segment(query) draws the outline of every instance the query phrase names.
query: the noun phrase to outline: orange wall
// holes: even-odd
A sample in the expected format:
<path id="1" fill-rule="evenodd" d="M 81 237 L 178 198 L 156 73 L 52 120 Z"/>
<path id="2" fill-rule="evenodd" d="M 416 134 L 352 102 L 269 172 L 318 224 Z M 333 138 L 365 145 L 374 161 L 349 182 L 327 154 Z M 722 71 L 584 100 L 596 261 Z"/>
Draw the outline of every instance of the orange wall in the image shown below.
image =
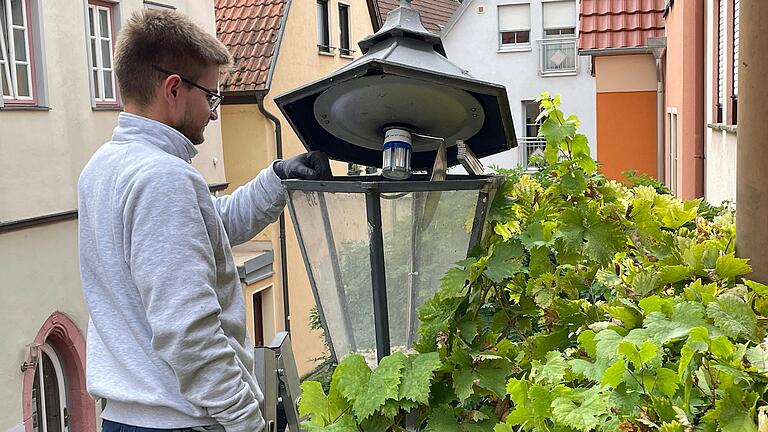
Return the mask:
<path id="1" fill-rule="evenodd" d="M 622 172 L 628 170 L 636 170 L 656 177 L 656 91 L 641 91 L 639 92 L 620 92 L 598 93 L 596 97 L 597 123 L 598 160 L 601 164 L 602 171 L 606 177 L 614 179 L 624 179 Z"/>

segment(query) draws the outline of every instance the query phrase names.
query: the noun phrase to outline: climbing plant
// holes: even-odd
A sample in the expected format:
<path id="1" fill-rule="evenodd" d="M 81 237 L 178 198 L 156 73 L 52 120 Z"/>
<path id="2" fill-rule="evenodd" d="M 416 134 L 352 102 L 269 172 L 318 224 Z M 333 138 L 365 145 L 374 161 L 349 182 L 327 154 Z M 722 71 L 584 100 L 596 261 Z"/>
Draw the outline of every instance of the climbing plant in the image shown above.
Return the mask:
<path id="1" fill-rule="evenodd" d="M 440 291 L 418 310 L 421 323 L 417 355 L 392 354 L 372 370 L 360 355 L 347 355 L 335 369 L 328 392 L 312 380 L 302 384 L 303 394 L 299 407 L 307 431 L 581 431 L 759 431 L 767 430 L 768 347 L 764 341 L 768 311 L 768 286 L 741 277 L 751 272 L 748 260 L 734 256 L 735 222 L 731 208 L 713 209 L 699 200 L 681 201 L 654 184 L 624 184 L 601 177 L 584 135 L 578 133 L 579 119 L 561 113 L 560 98 L 543 93 L 540 99 L 542 125 L 539 133 L 548 142 L 535 174 L 509 169 L 490 211 L 488 234 L 469 257 L 448 270 L 441 280 Z"/>

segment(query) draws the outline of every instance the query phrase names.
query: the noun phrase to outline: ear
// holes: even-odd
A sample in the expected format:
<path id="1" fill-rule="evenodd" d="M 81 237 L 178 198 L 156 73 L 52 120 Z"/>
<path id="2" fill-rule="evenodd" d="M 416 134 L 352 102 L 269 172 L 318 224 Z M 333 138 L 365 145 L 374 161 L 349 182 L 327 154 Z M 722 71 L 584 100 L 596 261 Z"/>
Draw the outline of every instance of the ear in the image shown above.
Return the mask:
<path id="1" fill-rule="evenodd" d="M 166 103 L 175 104 L 177 100 L 182 82 L 179 76 L 174 74 L 175 75 L 170 75 L 162 81 L 161 86 L 161 92 L 162 98 Z"/>

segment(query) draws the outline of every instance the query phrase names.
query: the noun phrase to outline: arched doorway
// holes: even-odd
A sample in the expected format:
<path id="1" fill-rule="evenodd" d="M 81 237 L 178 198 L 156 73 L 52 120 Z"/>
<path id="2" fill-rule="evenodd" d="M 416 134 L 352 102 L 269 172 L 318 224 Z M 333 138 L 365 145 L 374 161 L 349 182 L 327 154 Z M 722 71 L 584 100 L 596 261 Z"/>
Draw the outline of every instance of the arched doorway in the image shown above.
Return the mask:
<path id="1" fill-rule="evenodd" d="M 94 400 L 87 393 L 85 379 L 85 341 L 77 325 L 64 313 L 55 312 L 44 323 L 34 340 L 34 345 L 38 347 L 37 362 L 35 367 L 24 370 L 23 387 L 23 409 L 25 432 L 96 432 L 96 408 Z"/>
<path id="2" fill-rule="evenodd" d="M 32 390 L 32 427 L 34 431 L 45 432 L 68 432 L 70 419 L 67 403 L 67 385 L 65 379 L 65 371 L 59 356 L 51 345 L 45 343 L 39 349 L 39 355 Z"/>

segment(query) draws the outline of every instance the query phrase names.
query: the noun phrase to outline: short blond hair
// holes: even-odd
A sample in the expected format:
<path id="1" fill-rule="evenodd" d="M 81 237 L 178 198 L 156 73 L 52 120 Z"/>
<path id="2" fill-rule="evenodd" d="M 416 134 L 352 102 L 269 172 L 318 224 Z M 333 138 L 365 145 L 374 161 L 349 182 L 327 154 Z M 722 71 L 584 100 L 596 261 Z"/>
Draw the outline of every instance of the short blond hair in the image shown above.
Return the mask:
<path id="1" fill-rule="evenodd" d="M 178 73 L 192 80 L 197 80 L 207 67 L 216 65 L 220 67 L 225 67 L 231 64 L 231 56 L 226 47 L 212 35 L 206 32 L 186 16 L 173 10 L 150 10 L 134 13 L 120 32 L 116 45 L 114 59 L 114 66 L 122 98 L 145 106 L 151 104 L 158 81 L 163 79 L 166 75 L 156 70 L 153 66 L 158 66 L 166 70 Z"/>

